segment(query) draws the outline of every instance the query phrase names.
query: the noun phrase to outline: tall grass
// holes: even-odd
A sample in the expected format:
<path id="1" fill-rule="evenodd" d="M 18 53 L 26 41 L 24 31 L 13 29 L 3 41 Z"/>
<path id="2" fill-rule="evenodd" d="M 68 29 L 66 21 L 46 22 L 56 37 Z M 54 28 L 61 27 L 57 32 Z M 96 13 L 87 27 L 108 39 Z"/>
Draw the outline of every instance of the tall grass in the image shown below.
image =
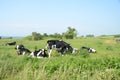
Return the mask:
<path id="1" fill-rule="evenodd" d="M 87 80 L 97 80 L 95 79 L 102 80 L 100 79 L 109 80 L 119 80 L 120 70 L 120 59 L 118 58 L 105 58 L 101 59 L 85 58 L 81 58 L 80 56 L 76 56 L 69 55 L 62 57 L 58 57 L 47 59 L 49 58 L 43 59 L 38 59 L 27 57 L 26 56 L 22 57 L 16 58 L 12 56 L 7 59 L 7 61 L 3 62 L 4 60 L 0 62 L 1 68 L 0 73 L 0 77 L 1 79 L 16 80 L 51 80 L 60 80 L 58 79 L 67 80 Z"/>
<path id="2" fill-rule="evenodd" d="M 78 48 L 79 50 L 81 46 L 86 46 L 94 48 L 97 50 L 97 53 L 93 54 L 89 54 L 85 51 L 80 51 L 76 54 L 68 54 L 64 56 L 56 55 L 57 52 L 54 50 L 52 53 L 52 54 L 51 58 L 38 59 L 29 57 L 27 56 L 18 56 L 15 50 L 14 49 L 15 46 L 8 46 L 0 45 L 0 80 L 120 80 L 120 56 L 119 50 L 120 44 L 115 44 L 107 43 L 104 41 L 109 40 L 113 40 L 113 38 L 89 38 L 79 38 L 81 39 L 65 40 L 65 41 L 69 43 L 71 43 L 72 46 Z M 23 43 L 25 46 L 31 50 L 34 50 L 36 46 L 39 50 L 39 48 L 44 48 L 46 45 L 46 41 L 48 40 L 34 41 L 29 41 L 20 39 L 17 39 L 17 43 L 19 44 Z M 3 44 L 8 40 L 0 40 L 0 43 Z M 11 39 L 7 41 L 15 41 Z"/>

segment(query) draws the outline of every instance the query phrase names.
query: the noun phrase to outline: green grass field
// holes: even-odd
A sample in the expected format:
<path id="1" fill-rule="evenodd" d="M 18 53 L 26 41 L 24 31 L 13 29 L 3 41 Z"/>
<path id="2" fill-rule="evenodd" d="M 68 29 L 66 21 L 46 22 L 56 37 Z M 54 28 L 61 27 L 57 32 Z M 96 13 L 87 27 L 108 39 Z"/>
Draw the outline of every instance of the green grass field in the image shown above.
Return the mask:
<path id="1" fill-rule="evenodd" d="M 40 59 L 28 57 L 27 55 L 25 56 L 18 56 L 14 46 L 5 46 L 4 44 L 7 42 L 16 41 L 18 45 L 19 44 L 24 44 L 24 46 L 32 51 L 34 51 L 36 47 L 37 49 L 44 48 L 45 48 L 46 44 L 46 42 L 48 39 L 36 41 L 30 41 L 22 39 L 1 39 L 0 42 L 0 80 L 120 80 L 120 43 L 117 43 L 113 37 L 96 37 L 94 38 L 87 38 L 69 39 L 65 39 L 63 40 L 71 44 L 72 47 L 80 49 L 81 46 L 84 46 L 91 47 L 97 50 L 97 53 L 93 54 L 89 54 L 85 51 L 79 51 L 78 53 L 74 54 L 66 54 L 65 56 L 61 56 L 54 50 L 52 53 L 50 58 L 46 58 Z"/>

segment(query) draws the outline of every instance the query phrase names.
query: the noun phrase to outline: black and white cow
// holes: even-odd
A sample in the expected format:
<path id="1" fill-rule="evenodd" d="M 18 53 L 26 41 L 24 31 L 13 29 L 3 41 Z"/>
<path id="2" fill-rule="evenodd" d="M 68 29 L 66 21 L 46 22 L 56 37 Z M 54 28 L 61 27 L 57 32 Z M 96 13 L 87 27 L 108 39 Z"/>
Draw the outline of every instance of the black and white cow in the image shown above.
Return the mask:
<path id="1" fill-rule="evenodd" d="M 15 41 L 13 42 L 6 43 L 6 47 L 8 44 L 9 46 L 16 45 L 16 42 Z"/>
<path id="2" fill-rule="evenodd" d="M 96 50 L 95 49 L 83 46 L 83 47 L 80 48 L 83 49 L 88 50 L 89 53 L 96 53 Z"/>
<path id="3" fill-rule="evenodd" d="M 30 56 L 40 58 L 44 58 L 49 56 L 46 54 L 46 52 L 48 50 L 42 49 L 38 49 L 40 50 L 36 50 L 30 54 Z"/>
<path id="4" fill-rule="evenodd" d="M 22 55 L 29 54 L 32 52 L 26 48 L 21 44 L 22 45 L 18 45 L 14 48 L 17 50 L 18 54 L 18 55 Z"/>
<path id="5" fill-rule="evenodd" d="M 56 48 L 57 51 L 61 53 L 61 55 L 62 55 L 67 52 L 73 53 L 71 52 L 73 52 L 73 48 L 70 46 L 71 45 L 61 40 L 48 40 L 47 43 L 48 54 L 50 58 L 50 55 L 52 51 L 53 48 Z"/>

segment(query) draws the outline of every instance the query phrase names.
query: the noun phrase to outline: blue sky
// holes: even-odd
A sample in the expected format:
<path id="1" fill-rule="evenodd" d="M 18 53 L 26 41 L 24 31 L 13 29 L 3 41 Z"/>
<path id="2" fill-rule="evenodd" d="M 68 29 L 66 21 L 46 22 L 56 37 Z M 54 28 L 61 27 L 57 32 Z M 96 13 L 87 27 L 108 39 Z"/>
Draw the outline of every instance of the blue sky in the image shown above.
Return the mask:
<path id="1" fill-rule="evenodd" d="M 66 31 L 68 26 L 70 26 L 76 29 L 77 30 L 79 35 L 85 35 L 89 34 L 100 35 L 105 35 L 120 34 L 120 0 L 0 0 L 0 36 L 24 36 L 31 35 L 32 32 L 44 33 L 51 34 L 58 33 L 62 33 Z"/>

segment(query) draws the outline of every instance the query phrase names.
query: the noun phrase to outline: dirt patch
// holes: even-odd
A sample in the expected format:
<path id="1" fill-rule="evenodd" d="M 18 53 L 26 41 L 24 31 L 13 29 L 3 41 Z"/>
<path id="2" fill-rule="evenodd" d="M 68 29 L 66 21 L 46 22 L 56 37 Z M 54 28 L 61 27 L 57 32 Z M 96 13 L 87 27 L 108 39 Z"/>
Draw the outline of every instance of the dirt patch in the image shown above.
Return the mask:
<path id="1" fill-rule="evenodd" d="M 109 44 L 116 44 L 116 41 L 114 40 L 105 40 L 104 43 Z"/>

